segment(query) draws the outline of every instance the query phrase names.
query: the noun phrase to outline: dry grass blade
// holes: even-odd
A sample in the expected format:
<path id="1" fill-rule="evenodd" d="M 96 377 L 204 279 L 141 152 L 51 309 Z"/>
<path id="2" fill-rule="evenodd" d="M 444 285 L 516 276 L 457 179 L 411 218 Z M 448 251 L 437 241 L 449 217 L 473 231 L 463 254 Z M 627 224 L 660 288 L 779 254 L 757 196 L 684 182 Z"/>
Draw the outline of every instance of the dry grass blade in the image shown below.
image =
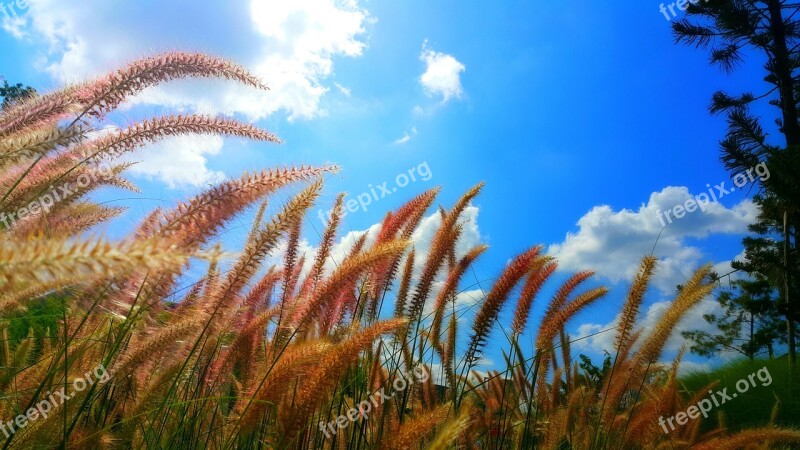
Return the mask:
<path id="1" fill-rule="evenodd" d="M 734 450 L 748 447 L 754 443 L 789 444 L 800 444 L 800 431 L 788 429 L 765 428 L 742 431 L 731 436 L 714 439 L 707 442 L 696 445 L 692 447 L 695 450 Z"/>
<path id="2" fill-rule="evenodd" d="M 630 339 L 635 322 L 650 280 L 652 276 L 657 261 L 655 257 L 650 256 L 643 259 L 638 273 L 630 289 L 625 303 L 623 307 L 618 334 L 617 335 L 614 348 L 619 350 L 630 346 L 631 340 Z"/>
<path id="3" fill-rule="evenodd" d="M 146 269 L 161 269 L 183 265 L 187 260 L 189 255 L 178 252 L 168 244 L 158 241 L 136 241 L 113 244 L 102 240 L 74 241 L 63 239 L 40 239 L 22 243 L 7 241 L 0 244 L 0 289 L 32 283 L 46 283 L 58 280 L 64 285 L 100 278 L 112 278 L 132 271 Z"/>
<path id="4" fill-rule="evenodd" d="M 325 280 L 312 297 L 300 301 L 299 307 L 292 316 L 292 324 L 299 325 L 305 323 L 318 317 L 319 313 L 328 305 L 343 286 L 352 281 L 378 263 L 401 253 L 405 250 L 408 244 L 402 241 L 394 241 L 380 245 L 365 252 L 350 257 L 339 265 L 329 278 Z"/>
<path id="5" fill-rule="evenodd" d="M 129 350 L 121 355 L 117 361 L 108 371 L 116 376 L 125 376 L 130 372 L 137 369 L 139 365 L 152 358 L 156 353 L 167 351 L 178 340 L 186 338 L 201 328 L 203 322 L 203 318 L 191 317 L 155 331 L 151 335 L 144 338 L 141 342 L 133 344 Z"/>
<path id="6" fill-rule="evenodd" d="M 154 217 L 144 223 L 137 234 L 141 237 L 156 236 L 170 237 L 182 245 L 191 247 L 203 244 L 225 223 L 244 208 L 266 195 L 290 183 L 316 178 L 325 173 L 337 170 L 334 165 L 318 168 L 305 167 L 264 171 L 256 174 L 246 175 L 237 180 L 226 182 L 203 193 L 189 201 L 181 204 L 175 210 L 165 214 L 160 218 Z"/>
<path id="7" fill-rule="evenodd" d="M 41 127 L 52 126 L 59 120 L 79 111 L 81 106 L 74 96 L 76 88 L 68 88 L 61 91 L 29 99 L 13 106 L 0 114 L 0 137 L 5 137 L 22 130 L 30 130 Z"/>
<path id="8" fill-rule="evenodd" d="M 125 68 L 78 89 L 76 95 L 82 103 L 89 106 L 89 113 L 94 116 L 101 116 L 117 107 L 129 97 L 142 91 L 148 87 L 181 78 L 193 77 L 217 78 L 237 81 L 258 89 L 268 90 L 267 86 L 260 80 L 242 67 L 219 58 L 197 53 L 187 53 L 173 52 L 146 58 L 134 62 Z"/>
<path id="9" fill-rule="evenodd" d="M 247 243 L 244 253 L 237 261 L 227 277 L 221 284 L 218 291 L 213 294 L 206 310 L 214 319 L 218 312 L 223 316 L 232 308 L 234 302 L 238 301 L 238 295 L 256 272 L 269 252 L 274 249 L 282 233 L 293 224 L 297 223 L 318 197 L 322 182 L 318 180 L 292 199 L 280 213 L 253 239 Z"/>
<path id="10" fill-rule="evenodd" d="M 350 366 L 356 362 L 359 354 L 363 351 L 372 347 L 377 339 L 381 336 L 394 331 L 406 324 L 405 319 L 390 319 L 373 325 L 357 332 L 352 336 L 326 353 L 319 361 L 314 371 L 305 378 L 299 388 L 292 411 L 283 411 L 290 417 L 287 421 L 287 433 L 291 435 L 300 431 L 311 412 L 325 398 L 329 395 L 332 388 L 337 384 L 339 376 Z"/>
<path id="11" fill-rule="evenodd" d="M 130 127 L 86 143 L 72 150 L 71 154 L 97 162 L 121 156 L 126 153 L 133 151 L 149 143 L 153 143 L 166 138 L 190 134 L 207 134 L 240 137 L 260 141 L 267 141 L 275 143 L 282 141 L 274 135 L 249 124 L 244 124 L 234 120 L 196 115 L 178 115 L 146 120 Z"/>
<path id="12" fill-rule="evenodd" d="M 431 411 L 425 412 L 403 424 L 402 426 L 391 439 L 387 439 L 382 448 L 389 450 L 403 450 L 413 448 L 421 444 L 421 442 L 441 424 L 447 419 L 452 409 L 452 405 L 444 404 Z"/>
<path id="13" fill-rule="evenodd" d="M 465 256 L 460 259 L 456 265 L 450 272 L 443 287 L 440 291 L 434 304 L 434 318 L 431 327 L 431 338 L 435 346 L 440 342 L 441 327 L 443 319 L 445 306 L 447 301 L 455 297 L 460 282 L 463 275 L 466 271 L 479 256 L 488 249 L 488 246 L 482 245 L 469 250 Z"/>
<path id="14" fill-rule="evenodd" d="M 529 273 L 519 298 L 512 323 L 512 331 L 515 336 L 521 334 L 527 323 L 531 307 L 536 296 L 549 277 L 554 273 L 557 268 L 557 264 L 548 258 L 539 258 L 542 260 L 537 262 L 537 266 Z"/>
<path id="15" fill-rule="evenodd" d="M 503 272 L 487 295 L 484 303 L 473 321 L 473 334 L 465 358 L 468 365 L 473 363 L 477 353 L 486 340 L 503 304 L 508 297 L 511 291 L 530 269 L 532 263 L 541 249 L 536 246 L 516 257 Z"/>
<path id="16" fill-rule="evenodd" d="M 471 189 L 461 197 L 451 211 L 443 220 L 432 241 L 429 254 L 410 302 L 408 316 L 413 321 L 419 321 L 425 304 L 436 276 L 443 264 L 447 255 L 451 252 L 457 238 L 456 221 L 472 199 L 478 195 L 483 186 L 482 182 Z"/>
<path id="17" fill-rule="evenodd" d="M 3 138 L 0 142 L 0 168 L 19 163 L 48 153 L 59 147 L 68 147 L 78 143 L 87 135 L 87 130 L 82 126 L 64 127 L 56 127 L 46 126 L 38 129 L 20 132 Z"/>
<path id="18" fill-rule="evenodd" d="M 655 362 L 660 355 L 675 327 L 688 311 L 712 292 L 714 285 L 708 278 L 713 267 L 707 265 L 698 270 L 685 285 L 674 301 L 657 323 L 654 329 L 645 337 L 642 346 L 635 356 L 643 362 Z"/>

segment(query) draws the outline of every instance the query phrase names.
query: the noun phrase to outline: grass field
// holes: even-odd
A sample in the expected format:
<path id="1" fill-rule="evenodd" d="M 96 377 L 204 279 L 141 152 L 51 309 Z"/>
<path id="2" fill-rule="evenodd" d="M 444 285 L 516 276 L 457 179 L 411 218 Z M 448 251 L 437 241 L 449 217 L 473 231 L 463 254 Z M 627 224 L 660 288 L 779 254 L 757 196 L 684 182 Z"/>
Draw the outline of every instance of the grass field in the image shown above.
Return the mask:
<path id="1" fill-rule="evenodd" d="M 720 406 L 713 411 L 723 414 L 726 426 L 731 430 L 740 430 L 767 425 L 772 419 L 775 425 L 789 427 L 800 427 L 800 374 L 791 372 L 787 361 L 784 357 L 771 360 L 744 360 L 732 362 L 709 372 L 692 373 L 680 379 L 686 390 L 685 394 L 686 398 L 696 393 L 712 382 L 718 381 L 719 385 L 714 390 L 728 387 L 728 392 L 736 392 L 736 382 L 766 367 L 772 379 L 770 386 L 765 386 L 757 379 L 755 387 Z M 713 417 L 704 424 L 704 428 L 708 430 L 716 426 L 717 417 Z"/>

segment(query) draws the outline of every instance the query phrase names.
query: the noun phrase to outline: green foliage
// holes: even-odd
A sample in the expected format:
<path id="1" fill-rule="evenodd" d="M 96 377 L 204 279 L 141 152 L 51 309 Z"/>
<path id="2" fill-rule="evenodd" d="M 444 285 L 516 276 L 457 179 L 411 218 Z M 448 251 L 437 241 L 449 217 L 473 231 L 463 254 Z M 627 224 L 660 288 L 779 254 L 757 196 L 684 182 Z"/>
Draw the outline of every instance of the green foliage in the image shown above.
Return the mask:
<path id="1" fill-rule="evenodd" d="M 29 86 L 25 86 L 20 83 L 10 86 L 7 80 L 3 80 L 3 86 L 0 87 L 0 97 L 3 97 L 2 109 L 4 109 L 20 100 L 36 95 L 36 90 Z"/>
<path id="2" fill-rule="evenodd" d="M 594 365 L 591 359 L 583 354 L 579 354 L 580 361 L 579 366 L 582 370 L 583 375 L 587 378 L 591 385 L 597 386 L 601 386 L 611 370 L 612 365 L 611 356 L 606 354 L 603 361 L 602 366 L 598 366 Z"/>
<path id="3" fill-rule="evenodd" d="M 757 222 L 749 229 L 758 236 L 744 239 L 747 262 L 734 262 L 733 267 L 767 279 L 781 294 L 784 305 L 780 312 L 785 316 L 791 363 L 794 364 L 794 322 L 800 314 L 797 298 L 800 270 L 797 257 L 800 250 L 800 111 L 797 100 L 800 96 L 800 37 L 795 30 L 800 29 L 797 5 L 777 0 L 756 2 L 733 0 L 711 0 L 704 2 L 689 3 L 686 18 L 672 23 L 676 42 L 707 49 L 710 54 L 710 63 L 730 72 L 743 62 L 747 52 L 761 53 L 766 60 L 763 79 L 770 87 L 763 92 L 734 95 L 720 91 L 713 95 L 709 110 L 713 114 L 726 114 L 728 129 L 725 137 L 720 143 L 722 161 L 733 177 L 761 165 L 767 168 L 767 176 L 760 179 L 754 202 L 761 208 Z M 752 112 L 751 107 L 763 100 L 776 108 L 780 116 L 774 119 L 785 142 L 770 142 L 768 132 L 762 127 L 762 119 Z"/>
<path id="4" fill-rule="evenodd" d="M 692 342 L 690 349 L 693 353 L 707 357 L 715 357 L 726 350 L 739 353 L 752 360 L 766 352 L 772 359 L 776 343 L 785 344 L 786 340 L 778 306 L 780 301 L 771 285 L 763 277 L 754 281 L 744 280 L 736 280 L 730 288 L 720 292 L 717 298 L 722 314 L 705 314 L 703 317 L 706 322 L 716 327 L 718 334 L 701 330 L 685 331 L 681 335 Z"/>
<path id="5" fill-rule="evenodd" d="M 26 304 L 27 309 L 13 313 L 7 317 L 9 334 L 9 342 L 12 347 L 17 346 L 23 339 L 27 339 L 31 334 L 38 346 L 45 337 L 53 337 L 58 329 L 65 312 L 65 299 L 60 295 L 49 295 Z"/>
<path id="6" fill-rule="evenodd" d="M 745 250 L 745 261 L 733 261 L 732 267 L 750 274 L 754 274 L 769 281 L 782 294 L 785 276 L 784 255 L 783 251 L 785 242 L 782 235 L 783 221 L 783 203 L 779 197 L 774 195 L 756 195 L 753 201 L 761 207 L 756 222 L 748 227 L 750 232 L 755 235 L 743 238 Z M 796 299 L 800 294 L 800 267 L 797 256 L 797 236 L 792 240 L 790 235 L 790 249 L 795 248 L 788 254 L 789 268 L 789 298 Z M 800 310 L 794 309 L 795 317 Z"/>
<path id="7" fill-rule="evenodd" d="M 772 413 L 777 412 L 773 424 L 782 427 L 800 427 L 800 376 L 789 368 L 784 357 L 771 360 L 759 359 L 752 361 L 746 359 L 732 362 L 709 372 L 693 372 L 679 379 L 684 388 L 683 399 L 689 399 L 694 393 L 701 392 L 710 382 L 719 381 L 716 391 L 728 387 L 728 393 L 736 392 L 735 385 L 737 381 L 744 379 L 766 366 L 773 381 L 769 386 L 764 386 L 756 379 L 757 386 L 714 409 L 707 419 L 703 419 L 702 430 L 707 431 L 713 429 L 717 425 L 718 413 L 722 412 L 727 429 L 737 431 L 769 424 Z"/>

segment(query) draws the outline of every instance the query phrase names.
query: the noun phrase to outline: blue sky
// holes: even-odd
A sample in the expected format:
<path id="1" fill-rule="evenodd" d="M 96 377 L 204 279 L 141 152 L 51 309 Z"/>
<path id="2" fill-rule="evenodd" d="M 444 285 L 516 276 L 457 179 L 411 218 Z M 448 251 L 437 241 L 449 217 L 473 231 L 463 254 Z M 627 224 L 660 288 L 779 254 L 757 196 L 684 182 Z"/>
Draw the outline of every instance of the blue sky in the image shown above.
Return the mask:
<path id="1" fill-rule="evenodd" d="M 598 280 L 613 287 L 610 296 L 571 324 L 575 336 L 610 327 L 639 259 L 650 252 L 661 228 L 655 211 L 669 209 L 712 185 L 731 180 L 718 160 L 717 143 L 725 131 L 724 119 L 707 115 L 710 94 L 719 89 L 735 92 L 759 88 L 760 72 L 756 62 L 728 75 L 708 66 L 705 52 L 673 44 L 669 24 L 654 1 L 612 3 L 591 1 L 555 2 L 505 1 L 500 2 L 309 0 L 285 2 L 257 0 L 140 2 L 33 0 L 18 16 L 2 18 L 0 73 L 12 82 L 24 82 L 45 91 L 105 71 L 142 56 L 168 50 L 202 51 L 235 60 L 262 76 L 273 90 L 265 95 L 222 82 L 173 83 L 144 93 L 110 120 L 120 128 L 146 116 L 188 111 L 232 115 L 274 131 L 286 141 L 279 146 L 203 137 L 167 142 L 136 155 L 133 179 L 143 190 L 142 195 L 109 191 L 101 196 L 131 209 L 105 233 L 120 237 L 152 207 L 169 205 L 215 181 L 252 170 L 281 165 L 337 163 L 343 170 L 329 179 L 320 209 L 327 209 L 340 190 L 355 196 L 385 182 L 394 187 L 397 175 L 425 165 L 429 175 L 345 218 L 345 231 L 367 230 L 389 210 L 423 190 L 442 185 L 440 204 L 448 205 L 479 180 L 488 183 L 467 217 L 473 223 L 464 246 L 485 242 L 492 246 L 476 267 L 475 276 L 488 283 L 510 258 L 530 245 L 542 244 L 560 260 L 563 274 L 588 267 L 598 271 Z M 652 321 L 675 286 L 701 264 L 712 261 L 722 273 L 741 251 L 739 241 L 755 211 L 743 192 L 733 192 L 703 213 L 698 211 L 666 227 L 655 251 L 662 264 L 645 312 Z M 606 333 L 577 348 L 599 355 L 614 333 Z M 702 326 L 701 314 L 714 308 L 707 300 L 684 326 Z M 248 223 L 245 217 L 230 227 L 227 238 L 234 243 Z M 321 224 L 315 215 L 308 220 L 307 237 L 310 247 Z M 541 297 L 534 318 L 543 310 L 546 297 Z M 489 348 L 486 356 L 499 359 L 496 349 Z"/>

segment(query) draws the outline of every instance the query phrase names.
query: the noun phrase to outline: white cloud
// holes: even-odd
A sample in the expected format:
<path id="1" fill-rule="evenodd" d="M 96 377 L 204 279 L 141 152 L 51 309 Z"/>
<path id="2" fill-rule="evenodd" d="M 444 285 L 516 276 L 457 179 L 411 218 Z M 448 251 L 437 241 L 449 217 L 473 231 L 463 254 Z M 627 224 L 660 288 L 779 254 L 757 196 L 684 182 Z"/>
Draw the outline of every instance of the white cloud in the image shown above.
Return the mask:
<path id="1" fill-rule="evenodd" d="M 400 138 L 395 141 L 394 140 L 394 145 L 403 145 L 407 143 L 411 140 L 411 136 L 406 132 L 403 137 Z"/>
<path id="2" fill-rule="evenodd" d="M 711 295 L 701 301 L 679 322 L 673 333 L 665 344 L 663 350 L 663 355 L 667 358 L 674 357 L 681 348 L 690 344 L 680 335 L 682 331 L 702 330 L 713 333 L 719 332 L 715 327 L 704 320 L 703 316 L 707 314 L 719 314 L 720 308 L 718 302 Z M 605 324 L 587 323 L 582 324 L 571 338 L 572 342 L 577 339 L 589 349 L 599 354 L 607 353 L 615 355 L 614 343 L 620 318 L 619 314 L 611 322 Z M 662 301 L 651 304 L 637 319 L 635 329 L 641 329 L 645 331 L 637 344 L 641 344 L 648 331 L 656 329 L 660 319 L 671 303 L 671 301 Z M 723 360 L 730 360 L 742 355 L 728 351 L 724 351 L 718 356 Z"/>
<path id="3" fill-rule="evenodd" d="M 27 36 L 26 27 L 27 21 L 24 15 L 14 14 L 10 14 L 6 9 L 6 14 L 2 19 L 1 25 L 3 29 L 17 39 L 22 39 Z M 1 2 L 0 4 L 0 8 L 6 7 Z"/>
<path id="4" fill-rule="evenodd" d="M 278 112 L 285 113 L 290 120 L 315 118 L 326 114 L 320 101 L 329 89 L 326 85 L 334 70 L 334 59 L 338 57 L 359 57 L 365 49 L 366 26 L 373 20 L 356 0 L 297 0 L 282 2 L 263 0 L 237 0 L 196 4 L 187 0 L 179 0 L 165 4 L 147 1 L 128 3 L 123 7 L 104 0 L 65 2 L 54 0 L 30 0 L 29 11 L 12 21 L 4 20 L 3 27 L 18 38 L 39 46 L 35 58 L 37 67 L 62 83 L 75 82 L 104 73 L 141 56 L 172 50 L 201 51 L 231 58 L 260 76 L 272 89 L 267 93 L 232 83 L 204 80 L 176 82 L 150 89 L 130 101 L 131 105 L 145 105 L 144 111 L 158 110 L 163 107 L 180 111 L 243 116 L 253 122 Z M 169 154 L 173 166 L 187 166 L 183 174 L 196 173 L 200 184 L 217 176 L 198 155 L 213 153 L 211 146 L 202 151 L 180 151 Z M 191 8 L 191 19 L 179 20 L 182 8 Z M 154 166 L 146 160 L 142 167 Z M 346 96 L 347 88 L 338 87 Z M 180 180 L 167 181 L 180 184 Z"/>
<path id="5" fill-rule="evenodd" d="M 142 103 L 173 106 L 224 114 L 242 113 L 251 119 L 263 118 L 277 111 L 286 111 L 291 119 L 312 118 L 324 113 L 319 100 L 328 91 L 322 82 L 333 73 L 333 59 L 338 56 L 357 57 L 362 54 L 366 44 L 362 39 L 371 16 L 354 1 L 316 0 L 297 0 L 290 2 L 272 2 L 265 0 L 237 0 L 221 5 L 204 5 L 200 12 L 212 17 L 222 14 L 214 8 L 238 8 L 249 12 L 250 24 L 238 24 L 236 31 L 249 41 L 248 48 L 229 48 L 226 52 L 237 53 L 236 61 L 245 65 L 265 80 L 272 90 L 266 93 L 257 92 L 228 83 L 221 84 L 215 89 L 208 89 L 204 83 L 187 83 L 152 90 L 136 99 Z M 49 46 L 43 68 L 60 81 L 71 82 L 116 68 L 122 62 L 142 56 L 142 48 L 150 53 L 172 50 L 177 46 L 194 47 L 208 34 L 229 33 L 232 23 L 219 23 L 218 28 L 179 27 L 168 14 L 158 15 L 144 2 L 138 7 L 114 8 L 99 0 L 88 0 L 75 5 L 51 0 L 31 0 L 30 12 L 26 17 L 35 34 L 42 37 Z M 171 30 L 173 42 L 166 41 L 161 33 L 152 33 L 159 25 Z M 146 28 L 139 25 L 130 15 L 145 15 L 152 24 Z"/>
<path id="6" fill-rule="evenodd" d="M 749 200 L 744 200 L 730 208 L 718 203 L 707 204 L 704 211 L 698 210 L 663 227 L 657 213 L 668 210 L 692 197 L 686 187 L 666 187 L 662 191 L 652 193 L 648 202 L 635 211 L 626 209 L 614 211 L 607 205 L 595 207 L 578 221 L 578 232 L 568 234 L 564 242 L 550 246 L 547 252 L 558 258 L 560 268 L 569 271 L 591 269 L 613 283 L 627 284 L 634 277 L 642 257 L 651 253 L 658 237 L 654 253 L 659 259 L 652 283 L 660 300 L 650 304 L 637 319 L 637 327 L 646 331 L 654 329 L 676 293 L 676 285 L 684 283 L 698 267 L 710 258 L 697 247 L 688 243 L 693 240 L 701 240 L 715 234 L 745 234 L 748 225 L 756 219 L 757 207 Z M 664 355 L 668 358 L 673 357 L 687 342 L 680 336 L 680 331 L 695 330 L 715 331 L 703 318 L 704 314 L 719 312 L 719 304 L 710 296 L 701 301 L 677 326 L 675 332 L 665 344 Z M 620 317 L 618 315 L 608 323 L 585 323 L 579 326 L 573 338 L 578 338 L 597 354 L 608 352 L 614 354 L 613 345 Z M 714 264 L 714 270 L 721 275 L 730 271 L 730 260 Z M 691 369 L 706 367 L 702 364 L 683 361 L 680 368 L 682 374 Z M 733 353 L 725 352 L 720 356 L 726 360 L 735 357 Z M 742 260 L 745 254 L 741 253 L 732 259 Z"/>
<path id="7" fill-rule="evenodd" d="M 412 127 L 412 128 L 409 134 L 409 132 L 405 132 L 403 137 L 402 137 L 398 139 L 393 142 L 394 145 L 403 145 L 411 141 L 412 137 L 416 135 L 417 131 L 416 127 Z"/>
<path id="8" fill-rule="evenodd" d="M 463 88 L 461 82 L 461 73 L 466 70 L 465 65 L 458 61 L 454 56 L 443 53 L 437 52 L 429 48 L 426 40 L 423 45 L 422 52 L 420 58 L 426 65 L 426 71 L 420 76 L 419 80 L 426 93 L 431 96 L 441 96 L 444 103 L 452 98 L 460 98 L 463 93 Z"/>
<path id="9" fill-rule="evenodd" d="M 350 97 L 352 93 L 351 89 L 344 86 L 338 83 L 334 83 L 335 87 L 346 97 Z"/>
<path id="10" fill-rule="evenodd" d="M 333 73 L 333 58 L 337 56 L 356 57 L 361 55 L 366 45 L 360 38 L 365 32 L 365 26 L 370 20 L 368 13 L 359 7 L 356 0 L 305 0 L 286 2 L 278 2 L 263 0 L 252 0 L 251 9 L 253 20 L 264 42 L 256 72 L 268 82 L 273 90 L 261 103 L 261 107 L 270 112 L 284 108 L 290 111 L 290 118 L 312 118 L 324 112 L 319 103 L 322 96 L 327 90 L 321 82 Z M 276 103 L 272 96 L 281 97 L 281 103 Z"/>
<path id="11" fill-rule="evenodd" d="M 561 269 L 569 271 L 590 269 L 614 283 L 631 279 L 639 265 L 641 258 L 651 253 L 655 245 L 655 254 L 660 260 L 653 284 L 665 293 L 673 293 L 676 285 L 685 281 L 700 264 L 704 263 L 707 258 L 700 249 L 687 243 L 690 239 L 702 239 L 714 234 L 734 234 L 746 232 L 746 227 L 756 219 L 757 207 L 749 200 L 744 200 L 729 209 L 720 203 L 708 204 L 705 213 L 699 210 L 667 225 L 659 238 L 662 227 L 658 217 L 658 211 L 666 211 L 692 197 L 686 187 L 666 187 L 662 191 L 652 193 L 647 205 L 643 205 L 636 211 L 625 209 L 616 212 L 606 205 L 594 207 L 578 221 L 578 232 L 568 234 L 563 242 L 549 246 L 548 253 L 557 257 Z"/>
<path id="12" fill-rule="evenodd" d="M 162 181 L 171 188 L 186 186 L 200 187 L 222 181 L 225 177 L 222 172 L 209 170 L 206 166 L 206 155 L 217 155 L 223 147 L 223 140 L 220 136 L 198 135 L 190 135 L 171 138 L 154 145 L 148 146 L 126 160 L 139 162 L 128 169 L 131 173 Z"/>

